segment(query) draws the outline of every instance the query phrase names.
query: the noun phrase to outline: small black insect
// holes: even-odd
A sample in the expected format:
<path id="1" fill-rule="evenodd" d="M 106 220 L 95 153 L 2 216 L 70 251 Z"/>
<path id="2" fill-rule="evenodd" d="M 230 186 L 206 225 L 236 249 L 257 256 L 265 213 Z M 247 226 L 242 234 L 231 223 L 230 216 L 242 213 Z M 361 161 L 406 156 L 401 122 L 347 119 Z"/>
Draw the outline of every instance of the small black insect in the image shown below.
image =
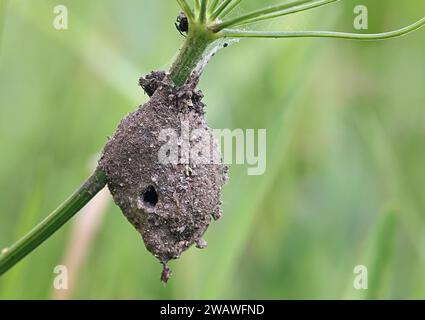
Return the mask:
<path id="1" fill-rule="evenodd" d="M 185 36 L 185 32 L 187 34 L 189 30 L 189 23 L 187 18 L 185 14 L 182 11 L 177 18 L 177 22 L 175 24 L 176 27 L 179 32 L 184 36 Z"/>

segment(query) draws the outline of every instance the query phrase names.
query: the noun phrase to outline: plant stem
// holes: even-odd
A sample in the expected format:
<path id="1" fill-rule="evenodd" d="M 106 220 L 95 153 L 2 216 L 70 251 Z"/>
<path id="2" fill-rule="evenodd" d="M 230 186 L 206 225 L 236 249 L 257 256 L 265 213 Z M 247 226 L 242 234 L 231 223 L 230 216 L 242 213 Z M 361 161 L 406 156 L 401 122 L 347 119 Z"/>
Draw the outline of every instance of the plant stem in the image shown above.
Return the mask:
<path id="1" fill-rule="evenodd" d="M 219 4 L 219 0 L 212 0 L 212 2 L 209 7 L 208 9 L 209 13 L 212 13 L 216 8 Z"/>
<path id="2" fill-rule="evenodd" d="M 234 3 L 233 3 L 221 12 L 218 16 L 219 18 L 223 18 L 230 14 L 241 2 L 243 0 L 235 0 Z"/>
<path id="3" fill-rule="evenodd" d="M 353 40 L 382 40 L 400 37 L 417 30 L 425 26 L 425 17 L 412 24 L 403 28 L 396 30 L 387 32 L 372 34 L 364 34 L 340 32 L 322 31 L 286 31 L 280 32 L 252 31 L 233 29 L 225 29 L 220 33 L 226 37 L 241 38 L 304 38 L 335 38 Z"/>
<path id="4" fill-rule="evenodd" d="M 223 22 L 215 26 L 214 31 L 218 31 L 232 26 L 238 26 L 272 18 L 308 10 L 325 5 L 335 2 L 340 0 L 297 0 L 292 2 L 266 8 L 254 11 L 234 18 Z"/>
<path id="5" fill-rule="evenodd" d="M 200 7 L 201 5 L 200 0 L 195 0 L 194 8 L 195 10 L 195 17 L 198 18 L 198 15 L 196 14 L 199 14 Z"/>
<path id="6" fill-rule="evenodd" d="M 214 34 L 206 30 L 204 25 L 191 24 L 189 33 L 175 61 L 170 70 L 170 76 L 176 85 L 180 86 L 184 84 L 198 64 L 202 59 L 207 47 L 218 37 Z"/>
<path id="7" fill-rule="evenodd" d="M 233 0 L 224 0 L 216 9 L 211 16 L 211 19 L 214 20 L 224 11 Z"/>
<path id="8" fill-rule="evenodd" d="M 103 171 L 96 169 L 92 176 L 88 178 L 84 184 L 60 206 L 55 210 L 37 226 L 26 235 L 9 248 L 4 248 L 0 258 L 0 276 L 6 272 L 45 241 L 58 230 L 67 222 L 94 197 L 99 191 L 103 189 L 106 184 L 106 177 Z"/>
<path id="9" fill-rule="evenodd" d="M 208 4 L 208 0 L 201 0 L 201 4 L 199 17 L 199 21 L 202 23 L 204 23 L 206 19 L 206 15 Z"/>

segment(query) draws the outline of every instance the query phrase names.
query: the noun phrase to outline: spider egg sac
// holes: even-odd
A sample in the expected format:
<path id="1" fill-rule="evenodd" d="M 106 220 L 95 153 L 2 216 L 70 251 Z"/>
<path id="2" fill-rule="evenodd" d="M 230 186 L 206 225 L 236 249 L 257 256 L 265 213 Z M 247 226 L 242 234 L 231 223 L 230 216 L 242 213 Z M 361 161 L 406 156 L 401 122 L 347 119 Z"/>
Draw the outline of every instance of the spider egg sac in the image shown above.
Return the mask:
<path id="1" fill-rule="evenodd" d="M 203 94 L 195 89 L 196 85 L 189 83 L 177 88 L 165 72 L 154 72 L 140 79 L 140 84 L 151 98 L 148 102 L 122 120 L 116 132 L 106 145 L 99 163 L 100 168 L 105 172 L 109 189 L 115 201 L 129 221 L 141 234 L 147 249 L 163 264 L 167 274 L 172 274 L 166 265 L 169 260 L 179 258 L 182 253 L 194 244 L 203 249 L 207 244 L 202 238 L 212 219 L 219 219 L 221 215 L 221 190 L 227 179 L 227 167 L 222 162 L 219 148 L 212 131 L 208 126 L 204 117 L 204 105 L 201 101 Z M 163 281 L 169 280 L 163 275 Z"/>

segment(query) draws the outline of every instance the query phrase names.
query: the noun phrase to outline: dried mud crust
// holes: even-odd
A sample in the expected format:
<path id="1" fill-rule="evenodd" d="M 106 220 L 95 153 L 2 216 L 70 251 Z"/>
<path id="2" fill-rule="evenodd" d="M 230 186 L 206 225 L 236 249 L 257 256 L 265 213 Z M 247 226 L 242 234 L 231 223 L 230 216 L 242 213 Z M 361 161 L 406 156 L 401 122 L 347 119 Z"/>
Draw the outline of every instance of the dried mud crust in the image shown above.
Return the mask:
<path id="1" fill-rule="evenodd" d="M 201 101 L 203 94 L 194 88 L 197 84 L 189 83 L 178 89 L 164 72 L 154 72 L 140 80 L 140 84 L 152 99 L 122 120 L 115 134 L 107 144 L 99 164 L 106 174 L 108 185 L 116 203 L 130 222 L 141 234 L 147 249 L 164 265 L 163 281 L 167 280 L 171 273 L 165 265 L 169 260 L 179 258 L 182 252 L 194 244 L 201 249 L 207 245 L 201 238 L 207 229 L 212 218 L 217 219 L 221 217 L 221 189 L 227 178 L 227 167 L 222 164 L 218 146 L 204 118 L 204 105 Z M 165 142 L 159 139 L 160 132 L 165 129 L 172 130 L 180 136 L 183 123 L 188 123 L 191 131 L 197 129 L 202 130 L 204 137 L 208 137 L 213 143 L 201 143 L 201 149 L 207 153 L 212 148 L 219 160 L 212 163 L 201 164 L 192 162 L 174 164 L 160 163 L 158 154 Z M 199 144 L 199 138 L 195 141 L 190 141 L 191 147 L 195 142 Z"/>

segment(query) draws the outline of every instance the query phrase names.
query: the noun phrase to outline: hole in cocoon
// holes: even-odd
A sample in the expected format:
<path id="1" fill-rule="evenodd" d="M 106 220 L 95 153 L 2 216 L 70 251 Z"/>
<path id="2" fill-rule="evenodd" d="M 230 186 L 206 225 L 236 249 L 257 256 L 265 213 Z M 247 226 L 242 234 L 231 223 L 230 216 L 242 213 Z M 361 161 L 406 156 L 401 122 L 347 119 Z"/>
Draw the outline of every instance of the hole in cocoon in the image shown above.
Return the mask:
<path id="1" fill-rule="evenodd" d="M 158 195 L 154 187 L 153 186 L 149 186 L 144 192 L 142 198 L 144 204 L 151 207 L 155 207 L 155 206 L 158 202 Z"/>

